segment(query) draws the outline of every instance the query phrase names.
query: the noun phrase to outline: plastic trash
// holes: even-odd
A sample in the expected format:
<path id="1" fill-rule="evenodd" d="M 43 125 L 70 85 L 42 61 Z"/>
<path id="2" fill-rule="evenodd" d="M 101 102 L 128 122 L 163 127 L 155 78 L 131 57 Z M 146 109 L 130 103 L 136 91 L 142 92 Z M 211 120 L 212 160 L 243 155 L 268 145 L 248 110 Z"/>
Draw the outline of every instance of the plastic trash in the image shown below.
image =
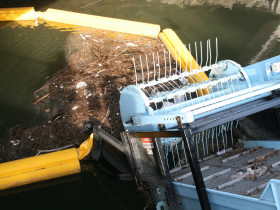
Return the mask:
<path id="1" fill-rule="evenodd" d="M 77 89 L 80 88 L 86 87 L 88 85 L 84 82 L 79 82 L 76 86 Z"/>

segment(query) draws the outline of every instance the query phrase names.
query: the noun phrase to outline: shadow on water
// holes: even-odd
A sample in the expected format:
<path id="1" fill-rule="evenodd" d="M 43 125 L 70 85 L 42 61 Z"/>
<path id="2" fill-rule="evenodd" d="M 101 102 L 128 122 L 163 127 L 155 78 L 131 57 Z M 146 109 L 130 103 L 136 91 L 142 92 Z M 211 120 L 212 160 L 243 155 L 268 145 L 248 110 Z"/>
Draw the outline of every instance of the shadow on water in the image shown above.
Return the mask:
<path id="1" fill-rule="evenodd" d="M 50 5 L 58 1 L 59 0 L 43 0 L 45 1 L 37 0 L 0 0 L 0 8 L 4 8 L 21 7 L 34 7 L 36 11 L 41 11 L 41 10 L 49 7 L 49 5 Z"/>
<path id="2" fill-rule="evenodd" d="M 135 191 L 135 186 L 130 183 L 113 180 L 104 176 L 97 170 L 95 175 L 89 172 L 83 172 L 80 174 L 63 177 L 47 181 L 32 184 L 18 188 L 2 191 L 0 195 L 1 206 L 4 208 L 17 209 L 75 209 L 79 208 L 106 209 L 126 210 L 135 209 L 143 209 L 142 204 L 140 199 L 141 195 L 139 192 Z"/>

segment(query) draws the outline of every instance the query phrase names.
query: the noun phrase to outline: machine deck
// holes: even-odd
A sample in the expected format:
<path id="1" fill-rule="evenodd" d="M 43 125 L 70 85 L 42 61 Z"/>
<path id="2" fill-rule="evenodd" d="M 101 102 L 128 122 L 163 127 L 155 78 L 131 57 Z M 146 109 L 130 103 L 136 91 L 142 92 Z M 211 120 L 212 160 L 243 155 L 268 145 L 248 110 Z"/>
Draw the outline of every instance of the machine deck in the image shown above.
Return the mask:
<path id="1" fill-rule="evenodd" d="M 249 151 L 250 149 L 244 151 L 244 149 L 236 149 L 229 152 L 221 156 L 215 157 L 211 159 L 204 161 L 200 162 L 200 169 L 210 166 L 208 170 L 202 171 L 203 178 L 210 177 L 208 176 L 214 175 L 213 178 L 205 181 L 205 185 L 207 189 L 213 189 L 236 194 L 242 195 L 246 195 L 259 198 L 264 190 L 264 187 L 257 190 L 252 190 L 264 184 L 266 185 L 270 179 L 277 179 L 280 175 L 280 165 L 273 167 L 271 165 L 278 162 L 280 159 L 280 153 L 278 150 L 270 149 L 258 148 L 256 150 L 223 163 L 222 160 L 226 160 L 231 157 L 240 153 Z M 246 171 L 246 167 L 256 169 L 263 167 L 267 167 L 268 168 L 264 174 L 260 177 L 248 176 L 241 180 L 233 184 L 220 189 L 217 187 L 234 180 L 230 177 L 240 172 L 245 173 Z M 186 174 L 191 173 L 191 169 L 188 167 L 174 173 L 171 173 L 172 180 Z M 194 185 L 193 177 L 191 175 L 179 181 L 178 182 L 190 185 Z M 263 157 L 266 156 L 262 161 L 255 161 L 255 164 L 251 167 L 252 163 L 247 165 L 246 162 L 255 158 L 258 160 L 258 157 Z M 224 173 L 221 175 L 215 175 L 220 172 Z M 257 164 L 259 166 L 254 166 Z"/>

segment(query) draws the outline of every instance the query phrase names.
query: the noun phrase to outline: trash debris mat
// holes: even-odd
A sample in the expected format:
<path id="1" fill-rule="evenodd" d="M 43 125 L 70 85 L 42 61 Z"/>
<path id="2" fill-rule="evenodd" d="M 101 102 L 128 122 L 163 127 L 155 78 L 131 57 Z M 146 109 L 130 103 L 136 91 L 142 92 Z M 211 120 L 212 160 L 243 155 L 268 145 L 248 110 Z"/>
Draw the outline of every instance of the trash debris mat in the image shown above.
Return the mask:
<path id="1" fill-rule="evenodd" d="M 25 127 L 20 125 L 9 129 L 6 134 L 6 138 L 1 140 L 0 162 L 4 162 L 36 155 L 39 150 L 45 150 L 58 148 L 73 144 L 77 147 L 86 139 L 88 138 L 88 134 L 84 132 L 84 124 L 92 123 L 95 125 L 100 125 L 102 129 L 120 140 L 120 132 L 124 130 L 120 115 L 119 104 L 120 91 L 124 87 L 135 83 L 135 75 L 134 64 L 132 59 L 139 60 L 141 55 L 143 65 L 146 65 L 146 61 L 155 65 L 150 67 L 149 77 L 153 78 L 155 73 L 158 73 L 158 68 L 166 66 L 163 58 L 164 54 L 167 50 L 158 38 L 152 38 L 109 31 L 96 29 L 88 29 L 86 30 L 73 32 L 69 35 L 66 46 L 65 53 L 67 62 L 62 69 L 50 77 L 42 87 L 34 92 L 34 109 L 45 115 L 46 119 L 44 123 L 30 127 Z M 137 74 L 138 80 L 142 79 L 142 75 L 140 62 L 136 62 Z M 20 143 L 15 146 L 8 141 L 20 140 Z M 176 65 L 172 62 L 172 68 Z"/>

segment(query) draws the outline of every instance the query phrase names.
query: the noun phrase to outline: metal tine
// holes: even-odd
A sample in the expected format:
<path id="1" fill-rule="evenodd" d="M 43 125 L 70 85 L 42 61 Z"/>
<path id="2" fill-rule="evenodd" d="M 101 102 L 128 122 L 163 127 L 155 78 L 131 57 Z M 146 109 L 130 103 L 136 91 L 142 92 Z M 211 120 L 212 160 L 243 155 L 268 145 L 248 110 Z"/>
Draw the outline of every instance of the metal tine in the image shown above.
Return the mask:
<path id="1" fill-rule="evenodd" d="M 185 160 L 187 165 L 187 160 L 186 153 L 184 145 L 184 141 L 182 139 L 182 148 L 184 152 Z"/>
<path id="2" fill-rule="evenodd" d="M 169 50 L 169 63 L 170 69 L 169 78 L 171 75 L 171 62 L 170 49 Z"/>
<path id="3" fill-rule="evenodd" d="M 146 53 L 146 58 L 147 72 L 148 74 L 147 83 L 149 83 L 149 71 L 148 62 L 147 55 Z"/>
<path id="4" fill-rule="evenodd" d="M 216 137 L 217 147 L 218 153 L 219 151 L 219 147 L 218 140 L 217 129 L 218 131 L 217 127 L 215 128 L 216 132 Z"/>
<path id="5" fill-rule="evenodd" d="M 235 120 L 237 121 L 236 124 L 236 129 L 238 127 L 239 119 Z"/>
<path id="6" fill-rule="evenodd" d="M 169 163 L 168 158 L 168 144 L 165 144 L 165 154 L 166 158 L 167 162 L 166 160 L 168 168 L 169 170 L 169 165 L 168 161 Z"/>
<path id="7" fill-rule="evenodd" d="M 222 128 L 220 128 L 221 132 L 223 141 L 224 150 L 225 148 L 225 144 L 223 131 L 224 129 L 223 130 L 224 125 L 219 126 Z"/>
<path id="8" fill-rule="evenodd" d="M 197 45 L 195 41 L 195 49 L 196 61 L 198 60 L 197 57 Z M 196 71 L 198 69 L 197 65 L 197 61 L 196 64 Z"/>
<path id="9" fill-rule="evenodd" d="M 153 54 L 153 58 L 154 72 L 154 82 L 156 79 L 156 73 L 155 64 L 154 55 L 154 51 Z"/>
<path id="10" fill-rule="evenodd" d="M 159 57 L 159 53 L 157 52 L 158 61 L 159 75 L 158 80 L 160 80 L 160 64 Z"/>
<path id="11" fill-rule="evenodd" d="M 218 54 L 218 40 L 216 36 L 216 59 L 215 64 L 217 64 Z"/>
<path id="12" fill-rule="evenodd" d="M 179 153 L 177 143 L 178 145 L 177 140 L 178 139 L 175 139 L 176 143 L 177 157 L 178 155 L 179 163 L 180 168 L 181 166 L 181 162 Z"/>
<path id="13" fill-rule="evenodd" d="M 136 87 L 138 85 L 137 82 L 137 73 L 135 64 L 135 60 L 133 56 L 133 60 L 135 72 L 136 82 Z"/>
<path id="14" fill-rule="evenodd" d="M 211 54 L 211 43 L 210 38 L 208 43 L 209 45 L 209 66 L 211 66 L 212 57 Z"/>
<path id="15" fill-rule="evenodd" d="M 198 144 L 198 139 L 197 141 L 198 133 L 196 136 L 196 141 L 197 155 L 198 159 L 199 157 Z"/>
<path id="16" fill-rule="evenodd" d="M 206 149 L 207 152 L 207 156 L 208 154 L 208 149 L 209 151 L 208 146 L 208 142 L 210 131 L 210 129 L 208 129 L 206 135 L 206 145 L 207 151 Z M 208 134 L 208 135 L 207 136 L 207 134 Z"/>
<path id="17" fill-rule="evenodd" d="M 144 75 L 142 62 L 141 55 L 138 57 L 140 57 L 140 61 L 142 73 L 142 82 L 144 85 Z"/>
<path id="18" fill-rule="evenodd" d="M 140 89 L 144 91 L 147 93 L 148 97 L 150 97 L 150 95 L 144 88 Z"/>
<path id="19" fill-rule="evenodd" d="M 191 52 L 191 45 L 189 43 L 189 47 L 190 57 L 190 73 L 192 70 L 192 62 L 191 55 L 192 57 Z"/>
<path id="20" fill-rule="evenodd" d="M 172 143 L 174 142 L 170 141 L 170 145 L 172 152 L 173 161 L 174 167 L 176 167 L 174 155 L 173 150 Z"/>
<path id="21" fill-rule="evenodd" d="M 175 73 L 177 73 L 177 57 L 176 46 L 175 49 L 175 63 L 176 61 Z"/>
<path id="22" fill-rule="evenodd" d="M 205 154 L 204 141 L 204 130 L 202 133 L 202 137 L 201 142 L 202 140 L 203 150 L 204 156 L 205 158 Z"/>
<path id="23" fill-rule="evenodd" d="M 180 66 L 180 75 L 181 73 L 181 62 L 180 49 L 178 45 L 179 56 Z"/>
<path id="24" fill-rule="evenodd" d="M 228 124 L 224 125 L 225 133 L 226 146 L 227 148 L 227 125 Z"/>
<path id="25" fill-rule="evenodd" d="M 164 55 L 165 67 L 165 79 L 166 77 L 166 57 L 165 48 L 164 51 Z"/>
<path id="26" fill-rule="evenodd" d="M 214 153 L 214 146 L 213 141 L 215 134 L 215 128 L 212 128 L 212 135 L 211 133 L 212 141 L 212 150 Z"/>
<path id="27" fill-rule="evenodd" d="M 232 130 L 233 122 L 232 120 L 231 123 L 231 130 L 230 128 L 231 132 L 231 136 L 232 144 L 233 146 L 233 136 L 232 132 L 233 128 Z"/>
<path id="28" fill-rule="evenodd" d="M 209 49 L 208 43 L 209 41 L 208 39 L 206 44 L 207 48 L 207 57 L 205 66 L 209 65 L 208 64 L 208 55 L 209 51 L 208 53 Z"/>
<path id="29" fill-rule="evenodd" d="M 200 70 L 202 65 L 203 59 L 202 46 L 202 42 L 200 40 L 200 45 L 201 57 L 200 68 Z"/>
<path id="30" fill-rule="evenodd" d="M 186 68 L 185 70 L 187 71 L 187 67 L 188 65 L 187 60 L 188 62 L 187 55 L 187 48 L 185 44 L 185 53 L 186 65 L 185 69 Z"/>

